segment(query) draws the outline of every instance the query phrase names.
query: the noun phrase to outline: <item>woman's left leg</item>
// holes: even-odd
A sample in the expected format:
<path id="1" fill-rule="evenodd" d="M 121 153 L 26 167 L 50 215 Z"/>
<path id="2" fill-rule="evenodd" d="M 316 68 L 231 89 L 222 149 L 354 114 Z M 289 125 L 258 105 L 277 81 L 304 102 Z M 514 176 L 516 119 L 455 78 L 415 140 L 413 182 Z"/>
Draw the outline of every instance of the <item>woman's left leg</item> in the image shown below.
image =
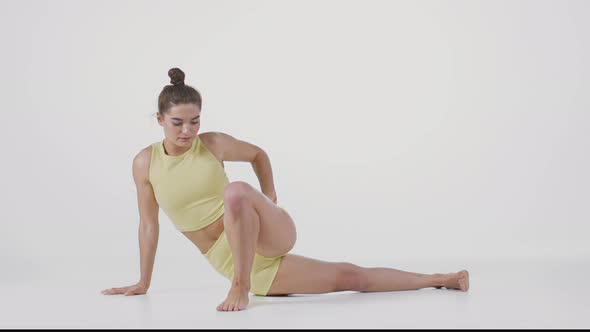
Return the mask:
<path id="1" fill-rule="evenodd" d="M 288 254 L 283 258 L 275 279 L 266 295 L 313 294 L 346 291 L 375 292 L 413 290 L 430 287 L 442 287 L 467 291 L 469 287 L 469 274 L 465 270 L 454 273 L 423 274 L 382 267 L 367 268 L 346 262 L 329 262 L 293 254 Z"/>

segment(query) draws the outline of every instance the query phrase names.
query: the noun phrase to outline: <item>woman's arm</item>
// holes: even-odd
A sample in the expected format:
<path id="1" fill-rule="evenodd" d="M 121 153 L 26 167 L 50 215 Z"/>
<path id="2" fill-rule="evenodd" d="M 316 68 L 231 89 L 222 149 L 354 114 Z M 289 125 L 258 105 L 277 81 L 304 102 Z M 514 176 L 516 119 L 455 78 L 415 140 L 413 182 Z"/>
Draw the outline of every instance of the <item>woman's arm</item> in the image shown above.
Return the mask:
<path id="1" fill-rule="evenodd" d="M 139 231 L 140 263 L 140 283 L 147 288 L 150 286 L 157 247 L 159 235 L 159 222 L 158 217 L 159 207 L 154 195 L 152 186 L 149 180 L 149 165 L 151 157 L 151 147 L 149 151 L 142 151 L 134 158 L 133 165 L 133 174 L 137 189 L 137 196 L 140 219 Z"/>
<path id="2" fill-rule="evenodd" d="M 136 295 L 145 294 L 150 286 L 153 268 L 159 235 L 159 222 L 158 218 L 159 206 L 155 198 L 151 184 L 149 181 L 149 166 L 151 158 L 151 147 L 147 147 L 140 152 L 133 160 L 133 176 L 137 189 L 138 204 L 140 217 L 139 232 L 138 232 L 140 252 L 140 280 L 135 285 L 104 290 L 101 292 L 106 295 L 122 294 L 127 295 Z"/>
<path id="3" fill-rule="evenodd" d="M 220 152 L 222 161 L 237 161 L 250 162 L 260 184 L 261 192 L 271 199 L 276 205 L 277 197 L 274 183 L 272 169 L 269 157 L 263 149 L 256 145 L 236 138 L 228 134 L 221 132 L 211 132 L 212 136 L 212 142 Z"/>
<path id="4" fill-rule="evenodd" d="M 153 269 L 159 234 L 159 226 L 157 225 L 141 224 L 139 228 L 140 263 L 140 279 L 139 284 L 141 284 L 147 288 L 150 286 Z"/>

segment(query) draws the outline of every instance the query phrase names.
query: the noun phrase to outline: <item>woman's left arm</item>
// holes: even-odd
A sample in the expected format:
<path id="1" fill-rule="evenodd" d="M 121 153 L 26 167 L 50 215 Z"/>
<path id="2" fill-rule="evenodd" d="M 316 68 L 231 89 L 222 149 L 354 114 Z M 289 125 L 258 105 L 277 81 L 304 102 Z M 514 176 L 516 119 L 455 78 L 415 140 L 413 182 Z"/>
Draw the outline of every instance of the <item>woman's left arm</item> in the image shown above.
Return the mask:
<path id="1" fill-rule="evenodd" d="M 250 162 L 257 177 L 260 183 L 260 187 L 263 194 L 270 198 L 276 205 L 277 197 L 274 185 L 273 175 L 270 160 L 266 152 L 258 146 L 242 140 L 237 139 L 232 136 L 222 132 L 210 132 L 214 135 L 213 140 L 221 152 L 221 159 L 224 161 L 239 161 Z"/>
<path id="2" fill-rule="evenodd" d="M 252 162 L 252 166 L 255 173 L 260 183 L 261 191 L 268 197 L 277 205 L 277 197 L 273 178 L 272 167 L 270 161 L 270 159 L 267 154 L 264 150 L 260 149 L 256 155 Z"/>

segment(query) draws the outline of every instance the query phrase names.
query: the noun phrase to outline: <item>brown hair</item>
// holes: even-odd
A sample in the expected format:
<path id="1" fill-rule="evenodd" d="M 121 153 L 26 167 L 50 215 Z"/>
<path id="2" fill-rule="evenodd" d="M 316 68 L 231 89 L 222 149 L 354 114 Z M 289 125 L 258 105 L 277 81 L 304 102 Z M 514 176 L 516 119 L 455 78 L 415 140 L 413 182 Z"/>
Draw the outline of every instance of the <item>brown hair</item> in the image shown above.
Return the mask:
<path id="1" fill-rule="evenodd" d="M 168 71 L 168 75 L 170 78 L 170 85 L 166 85 L 158 96 L 158 112 L 163 116 L 172 107 L 181 104 L 196 104 L 200 109 L 202 105 L 202 101 L 200 93 L 193 87 L 184 84 L 185 73 L 178 68 L 173 68 Z"/>

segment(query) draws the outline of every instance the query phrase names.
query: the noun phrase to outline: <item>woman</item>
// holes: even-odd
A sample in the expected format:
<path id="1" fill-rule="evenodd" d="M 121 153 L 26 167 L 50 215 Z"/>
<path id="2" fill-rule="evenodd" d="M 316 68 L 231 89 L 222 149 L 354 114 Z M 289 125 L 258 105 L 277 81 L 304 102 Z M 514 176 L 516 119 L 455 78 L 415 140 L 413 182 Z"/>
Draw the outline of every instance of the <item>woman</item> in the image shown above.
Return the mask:
<path id="1" fill-rule="evenodd" d="M 247 309 L 249 292 L 259 295 L 313 294 L 342 291 L 374 292 L 421 289 L 427 287 L 446 288 L 467 291 L 469 287 L 469 276 L 466 270 L 448 274 L 421 274 L 386 268 L 364 268 L 348 262 L 327 262 L 289 253 L 296 241 L 295 224 L 286 210 L 278 206 L 269 157 L 262 148 L 220 132 L 199 133 L 202 100 L 199 92 L 184 83 L 184 73 L 177 67 L 168 71 L 172 84 L 165 86 L 159 96 L 158 122 L 164 129 L 165 138 L 145 148 L 136 155 L 133 161 L 133 175 L 137 188 L 140 219 L 139 233 L 141 274 L 139 282 L 130 286 L 103 290 L 103 295 L 119 294 L 132 295 L 145 294 L 149 288 L 159 233 L 158 212 L 160 206 L 179 231 L 194 243 L 214 268 L 232 283 L 225 300 L 217 306 L 217 311 L 237 311 Z M 260 182 L 261 192 L 244 181 L 229 182 L 222 161 L 241 161 L 250 162 Z"/>

